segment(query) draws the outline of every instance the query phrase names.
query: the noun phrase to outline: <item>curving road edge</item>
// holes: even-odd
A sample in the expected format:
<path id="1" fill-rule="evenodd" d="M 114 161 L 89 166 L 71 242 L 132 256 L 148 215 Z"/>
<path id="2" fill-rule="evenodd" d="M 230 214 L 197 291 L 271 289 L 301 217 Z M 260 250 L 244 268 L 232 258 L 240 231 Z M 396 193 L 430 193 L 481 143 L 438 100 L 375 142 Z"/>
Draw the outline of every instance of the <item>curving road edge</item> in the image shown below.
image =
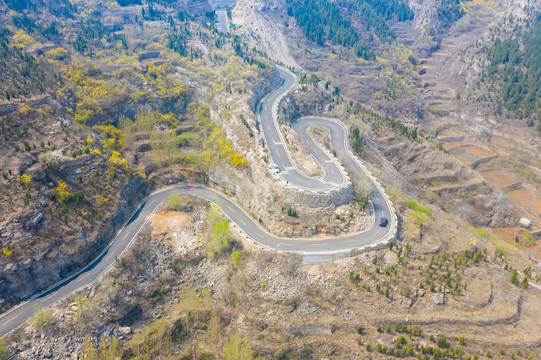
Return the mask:
<path id="1" fill-rule="evenodd" d="M 91 263 L 74 275 L 65 279 L 0 315 L 0 336 L 4 336 L 34 315 L 34 307 L 46 308 L 92 282 L 108 271 L 122 256 L 162 203 L 175 193 L 201 197 L 213 203 L 219 203 L 224 213 L 237 228 L 251 241 L 262 248 L 274 251 L 302 254 L 309 262 L 314 259 L 329 260 L 354 254 L 363 250 L 381 248 L 396 236 L 397 222 L 396 213 L 389 199 L 377 181 L 355 156 L 351 152 L 347 143 L 347 128 L 340 122 L 333 119 L 307 117 L 299 120 L 292 127 L 297 131 L 318 162 L 325 165 L 326 176 L 331 176 L 336 182 L 317 179 L 306 178 L 294 168 L 287 170 L 293 180 L 292 186 L 296 185 L 301 190 L 306 190 L 304 184 L 313 185 L 318 192 L 330 191 L 344 185 L 348 181 L 344 171 L 327 173 L 332 166 L 338 171 L 340 165 L 331 156 L 328 152 L 315 143 L 307 132 L 308 126 L 313 125 L 325 126 L 330 129 L 333 147 L 344 154 L 344 165 L 350 168 L 353 173 L 364 172 L 372 182 L 373 188 L 370 198 L 375 214 L 375 220 L 382 216 L 388 217 L 389 225 L 385 228 L 378 227 L 376 220 L 368 230 L 359 233 L 345 236 L 321 238 L 279 238 L 269 233 L 239 206 L 222 194 L 204 185 L 187 184 L 174 186 L 162 189 L 147 196 L 109 244 Z M 261 120 L 265 115 L 277 128 L 276 111 L 277 105 L 283 96 L 295 86 L 296 82 L 293 74 L 280 67 L 280 73 L 285 82 L 262 101 Z M 271 158 L 278 163 L 287 159 L 291 160 L 288 155 L 270 151 Z M 275 136 L 283 141 L 279 129 Z M 307 183 L 295 184 L 298 179 Z"/>

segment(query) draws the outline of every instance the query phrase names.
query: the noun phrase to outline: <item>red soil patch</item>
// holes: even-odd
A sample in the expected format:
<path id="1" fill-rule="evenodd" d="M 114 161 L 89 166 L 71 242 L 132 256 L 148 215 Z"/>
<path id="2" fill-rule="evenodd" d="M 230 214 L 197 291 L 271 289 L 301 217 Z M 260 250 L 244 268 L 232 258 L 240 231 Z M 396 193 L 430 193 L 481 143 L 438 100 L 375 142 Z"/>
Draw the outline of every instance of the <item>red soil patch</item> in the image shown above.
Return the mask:
<path id="1" fill-rule="evenodd" d="M 514 184 L 517 183 L 517 180 L 501 171 L 497 170 L 489 170 L 491 171 L 486 171 L 482 173 L 486 178 L 499 187 L 504 188 Z"/>
<path id="2" fill-rule="evenodd" d="M 532 193 L 526 189 L 519 189 L 509 193 L 510 196 L 516 201 L 531 211 L 538 217 L 541 212 L 541 198 L 537 197 Z"/>
<path id="3" fill-rule="evenodd" d="M 175 246 L 173 239 L 170 235 L 177 232 L 182 228 L 186 226 L 193 221 L 193 217 L 189 214 L 173 211 L 162 211 L 153 216 L 151 220 L 154 226 L 153 230 L 152 235 L 155 239 L 160 239 L 168 245 Z"/>
<path id="4" fill-rule="evenodd" d="M 484 158 L 496 156 L 496 154 L 492 152 L 482 148 L 475 146 L 467 146 L 469 147 L 465 147 L 465 150 L 470 153 L 480 158 Z"/>
<path id="5" fill-rule="evenodd" d="M 461 146 L 468 145 L 476 145 L 476 143 L 471 141 L 465 141 L 466 140 L 462 141 L 450 142 L 442 144 L 443 149 L 448 150 L 450 150 Z"/>
<path id="6" fill-rule="evenodd" d="M 190 215 L 184 213 L 173 211 L 163 211 L 154 215 L 151 219 L 154 225 L 154 231 L 160 233 L 167 231 L 172 227 L 176 227 L 185 225 L 192 220 Z"/>
<path id="7" fill-rule="evenodd" d="M 504 228 L 490 228 L 491 232 L 495 235 L 500 239 L 504 241 L 510 245 L 515 246 L 515 234 L 520 238 L 521 234 L 524 229 L 519 227 L 506 227 Z M 541 252 L 540 254 L 541 246 L 541 241 L 538 240 L 534 245 L 522 248 L 534 255 L 537 259 L 541 259 Z M 536 231 L 539 229 L 532 228 L 531 231 Z"/>
<path id="8" fill-rule="evenodd" d="M 491 232 L 500 239 L 512 245 L 515 243 L 514 239 L 516 233 L 520 233 L 521 228 L 517 227 L 506 227 L 504 228 L 490 228 Z"/>

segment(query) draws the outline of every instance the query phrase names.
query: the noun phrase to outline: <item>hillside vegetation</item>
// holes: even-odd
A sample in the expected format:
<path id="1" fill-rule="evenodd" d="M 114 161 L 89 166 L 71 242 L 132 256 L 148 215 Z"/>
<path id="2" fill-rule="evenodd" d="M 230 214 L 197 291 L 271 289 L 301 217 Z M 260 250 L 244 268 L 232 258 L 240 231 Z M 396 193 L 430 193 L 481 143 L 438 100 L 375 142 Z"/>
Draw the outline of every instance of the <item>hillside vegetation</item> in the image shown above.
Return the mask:
<path id="1" fill-rule="evenodd" d="M 523 31 L 506 39 L 502 40 L 498 37 L 494 42 L 494 46 L 487 51 L 490 63 L 486 70 L 486 75 L 488 79 L 497 83 L 501 89 L 501 95 L 505 108 L 512 112 L 521 119 L 523 118 L 530 119 L 530 124 L 533 125 L 533 119 L 536 118 L 541 121 L 541 46 L 541 15 L 538 15 L 532 22 L 530 26 L 526 27 Z M 541 122 L 537 128 L 541 133 Z"/>
<path id="2" fill-rule="evenodd" d="M 1 207 L 8 210 L 0 219 L 0 308 L 6 308 L 76 271 L 97 255 L 148 191 L 166 182 L 181 181 L 188 177 L 195 181 L 203 181 L 205 172 L 219 164 L 246 172 L 246 159 L 226 137 L 226 132 L 215 124 L 216 114 L 222 114 L 225 121 L 236 121 L 230 107 L 245 104 L 254 83 L 261 80 L 271 67 L 265 57 L 241 43 L 239 39 L 222 35 L 180 10 L 170 16 L 160 7 L 146 6 L 142 14 L 140 8 L 131 8 L 130 16 L 125 17 L 121 32 L 102 24 L 110 18 L 100 16 L 101 12 L 120 11 L 117 4 L 101 4 L 78 2 L 75 6 L 68 2 L 8 2 L 3 4 L 1 20 L 8 25 L 0 31 L 1 68 L 4 79 L 0 104 L 0 123 Z M 150 19 L 161 26 L 149 26 L 142 18 Z M 241 124 L 247 135 L 252 130 Z"/>

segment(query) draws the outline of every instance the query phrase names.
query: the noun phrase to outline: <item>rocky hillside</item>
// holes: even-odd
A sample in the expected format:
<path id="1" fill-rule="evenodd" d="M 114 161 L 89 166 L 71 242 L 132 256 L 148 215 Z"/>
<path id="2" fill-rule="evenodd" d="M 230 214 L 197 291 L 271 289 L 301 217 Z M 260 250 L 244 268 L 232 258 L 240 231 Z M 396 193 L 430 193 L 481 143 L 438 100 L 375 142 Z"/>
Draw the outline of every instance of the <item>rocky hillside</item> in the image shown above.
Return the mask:
<path id="1" fill-rule="evenodd" d="M 409 193 L 396 190 L 391 193 L 401 215 L 400 243 L 391 248 L 321 265 L 308 266 L 293 256 L 269 253 L 254 246 L 232 226 L 229 231 L 227 246 L 219 253 L 210 254 L 216 216 L 204 201 L 184 197 L 168 203 L 139 236 L 132 249 L 105 278 L 49 309 L 37 312 L 36 318 L 5 338 L 6 349 L 12 359 L 68 358 L 75 353 L 84 359 L 141 358 L 305 359 L 330 358 L 371 359 L 435 357 L 442 359 L 491 358 L 499 354 L 517 359 L 535 358 L 539 355 L 539 304 L 540 264 L 534 264 L 517 249 L 501 244 L 495 246 L 490 236 L 459 224 L 450 213 L 411 199 Z"/>
<path id="2" fill-rule="evenodd" d="M 4 97 L 0 102 L 1 116 L 0 162 L 2 169 L 0 203 L 4 211 L 0 218 L 0 308 L 5 309 L 75 272 L 96 256 L 110 240 L 146 194 L 155 187 L 182 181 L 206 181 L 209 170 L 222 163 L 233 168 L 245 168 L 246 160 L 226 138 L 236 125 L 248 133 L 237 112 L 230 111 L 239 104 L 245 105 L 251 93 L 251 84 L 260 82 L 272 68 L 265 58 L 233 39 L 218 34 L 180 8 L 109 4 L 102 8 L 92 4 L 52 4 L 5 2 L 0 20 L 5 26 L 2 31 L 3 71 L 6 76 Z M 227 133 L 215 124 L 228 125 Z"/>

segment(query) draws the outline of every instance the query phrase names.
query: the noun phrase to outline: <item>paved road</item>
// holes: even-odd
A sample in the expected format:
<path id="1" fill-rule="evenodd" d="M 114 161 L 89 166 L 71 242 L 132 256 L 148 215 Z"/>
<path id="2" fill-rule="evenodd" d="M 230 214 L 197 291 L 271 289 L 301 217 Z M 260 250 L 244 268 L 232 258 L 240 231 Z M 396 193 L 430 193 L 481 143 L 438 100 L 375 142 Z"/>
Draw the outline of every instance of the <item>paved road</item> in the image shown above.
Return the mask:
<path id="1" fill-rule="evenodd" d="M 322 149 L 316 146 L 310 146 L 310 150 L 323 169 L 326 174 L 320 179 L 310 178 L 297 171 L 295 164 L 291 158 L 284 139 L 278 125 L 275 113 L 275 104 L 283 95 L 296 85 L 296 77 L 289 72 L 279 68 L 283 83 L 262 101 L 259 114 L 262 129 L 272 162 L 278 165 L 281 171 L 279 177 L 293 186 L 303 189 L 318 191 L 329 191 L 345 184 L 347 179 L 338 166 Z M 300 135 L 302 141 L 310 141 L 309 137 Z"/>
<path id="2" fill-rule="evenodd" d="M 62 299 L 96 279 L 114 265 L 117 258 L 120 258 L 158 207 L 174 193 L 195 195 L 221 205 L 224 212 L 237 227 L 252 240 L 266 248 L 303 254 L 308 261 L 334 258 L 338 254 L 348 253 L 353 249 L 379 242 L 387 238 L 394 229 L 394 215 L 380 188 L 374 184 L 371 197 L 377 220 L 382 216 L 388 217 L 391 222 L 388 227 L 382 228 L 375 224 L 364 232 L 348 236 L 310 239 L 278 238 L 268 233 L 253 219 L 231 200 L 222 194 L 202 185 L 180 185 L 161 190 L 150 195 L 142 204 L 100 256 L 79 273 L 14 308 L 0 316 L 0 336 L 4 335 L 32 316 L 36 307 L 44 308 Z M 344 164 L 352 169 L 353 173 L 360 173 L 364 170 L 358 161 L 349 155 L 346 142 L 347 136 L 346 128 L 340 123 L 328 119 L 314 118 L 303 118 L 292 126 L 306 144 L 308 148 L 325 169 L 326 175 L 321 179 L 306 178 L 293 168 L 282 173 L 284 177 L 294 184 L 301 186 L 310 186 L 319 191 L 329 190 L 346 181 L 335 162 L 307 135 L 306 130 L 310 124 L 328 127 L 331 132 L 333 145 L 336 150 L 343 153 Z M 269 111 L 283 92 L 291 88 L 295 81 L 291 74 L 281 70 L 285 81 L 279 89 L 268 96 L 262 103 L 261 119 L 263 128 L 270 131 L 264 135 L 273 141 L 268 142 L 271 156 L 278 163 L 285 168 L 294 166 L 284 147 L 279 144 L 280 135 L 272 124 L 277 124 Z"/>

